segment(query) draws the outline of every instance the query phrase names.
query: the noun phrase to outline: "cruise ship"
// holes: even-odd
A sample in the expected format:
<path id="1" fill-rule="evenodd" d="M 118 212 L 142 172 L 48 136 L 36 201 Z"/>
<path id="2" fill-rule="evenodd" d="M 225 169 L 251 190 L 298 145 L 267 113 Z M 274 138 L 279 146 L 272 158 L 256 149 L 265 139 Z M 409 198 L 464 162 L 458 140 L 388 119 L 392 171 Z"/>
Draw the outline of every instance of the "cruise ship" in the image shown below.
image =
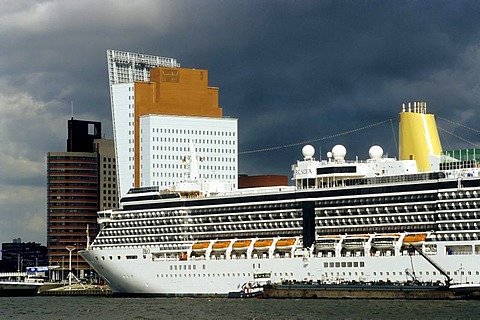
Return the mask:
<path id="1" fill-rule="evenodd" d="M 293 185 L 232 190 L 230 186 L 217 181 L 198 179 L 197 156 L 192 145 L 190 155 L 190 178 L 166 190 L 150 187 L 132 189 L 122 199 L 119 209 L 99 212 L 100 231 L 94 241 L 79 253 L 107 282 L 114 294 L 176 296 L 225 296 L 230 292 L 238 291 L 260 274 L 269 276 L 270 282 L 299 281 L 330 283 L 359 282 L 419 282 L 443 284 L 480 283 L 480 181 L 478 164 L 474 159 L 454 159 L 443 154 L 433 114 L 428 114 L 425 102 L 405 103 L 399 115 L 399 159 L 386 157 L 380 145 L 371 146 L 367 160 L 346 160 L 346 147 L 335 145 L 324 160 L 316 160 L 313 146 L 307 145 L 302 148 L 303 158 L 292 165 Z"/>

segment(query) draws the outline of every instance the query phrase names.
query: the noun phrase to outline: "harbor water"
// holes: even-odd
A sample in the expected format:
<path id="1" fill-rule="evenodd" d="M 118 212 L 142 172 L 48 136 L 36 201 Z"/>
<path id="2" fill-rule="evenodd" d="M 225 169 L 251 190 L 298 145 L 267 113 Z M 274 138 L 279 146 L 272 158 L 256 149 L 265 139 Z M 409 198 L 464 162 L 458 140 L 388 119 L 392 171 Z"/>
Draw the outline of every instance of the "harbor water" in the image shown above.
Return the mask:
<path id="1" fill-rule="evenodd" d="M 34 297 L 6 297 L 0 298 L 0 319 L 33 319 L 37 320 L 46 319 L 52 320 L 61 319 L 197 319 L 302 319 L 478 319 L 480 312 L 480 301 L 465 300 L 457 301 L 435 300 L 391 300 L 319 299 L 241 299 L 211 298 L 122 298 L 98 296 L 38 296 Z"/>

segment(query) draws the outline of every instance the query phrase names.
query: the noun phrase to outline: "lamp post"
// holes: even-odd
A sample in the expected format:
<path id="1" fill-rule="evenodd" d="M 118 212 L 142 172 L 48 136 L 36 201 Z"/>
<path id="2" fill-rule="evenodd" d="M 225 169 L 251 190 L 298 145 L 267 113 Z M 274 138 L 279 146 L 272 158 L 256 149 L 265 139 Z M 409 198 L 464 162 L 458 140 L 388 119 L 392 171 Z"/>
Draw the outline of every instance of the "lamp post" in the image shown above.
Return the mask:
<path id="1" fill-rule="evenodd" d="M 75 247 L 71 246 L 67 246 L 66 248 L 69 252 L 69 272 L 68 276 L 69 284 L 69 290 L 71 290 L 71 282 L 72 274 L 71 270 L 72 266 L 72 251 L 76 249 Z"/>

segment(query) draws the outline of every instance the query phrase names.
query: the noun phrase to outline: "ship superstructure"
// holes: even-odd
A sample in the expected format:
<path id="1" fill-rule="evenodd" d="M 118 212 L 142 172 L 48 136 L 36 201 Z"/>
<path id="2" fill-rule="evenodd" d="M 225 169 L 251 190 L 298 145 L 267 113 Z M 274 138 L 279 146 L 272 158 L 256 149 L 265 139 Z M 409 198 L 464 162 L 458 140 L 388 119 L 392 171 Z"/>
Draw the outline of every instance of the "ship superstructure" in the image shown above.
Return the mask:
<path id="1" fill-rule="evenodd" d="M 399 160 L 385 157 L 381 146 L 370 147 L 368 161 L 346 161 L 346 147 L 339 145 L 333 147 L 326 160 L 316 160 L 314 147 L 306 146 L 302 149 L 303 157 L 292 166 L 294 186 L 234 190 L 218 181 L 198 181 L 195 165 L 196 154 L 192 145 L 190 179 L 167 190 L 156 187 L 133 189 L 121 200 L 121 209 L 99 212 L 101 231 L 88 249 L 80 253 L 105 280 L 116 294 L 187 295 L 225 295 L 240 288 L 256 274 L 268 273 L 272 282 L 288 280 L 333 282 L 354 281 L 387 281 L 398 282 L 413 281 L 436 282 L 446 281 L 443 275 L 424 256 L 442 267 L 455 283 L 480 282 L 480 273 L 477 267 L 480 262 L 480 176 L 475 160 L 461 161 L 436 154 L 437 147 L 409 149 L 408 135 L 404 135 L 400 146 L 409 153 L 408 159 Z M 403 106 L 400 119 L 404 122 L 399 131 L 415 126 L 405 122 L 428 123 L 428 130 L 415 129 L 427 135 L 436 130 L 424 103 Z M 425 157 L 418 150 L 435 150 Z M 431 145 L 434 139 L 426 137 Z"/>

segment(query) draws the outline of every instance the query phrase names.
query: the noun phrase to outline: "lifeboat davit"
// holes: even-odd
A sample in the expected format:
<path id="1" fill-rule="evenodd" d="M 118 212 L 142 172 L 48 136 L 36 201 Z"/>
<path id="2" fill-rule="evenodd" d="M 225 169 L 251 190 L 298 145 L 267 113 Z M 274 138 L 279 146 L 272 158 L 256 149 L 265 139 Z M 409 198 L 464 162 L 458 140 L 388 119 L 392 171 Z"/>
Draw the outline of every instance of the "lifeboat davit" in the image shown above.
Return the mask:
<path id="1" fill-rule="evenodd" d="M 230 241 L 218 241 L 213 244 L 212 249 L 213 251 L 218 252 L 226 251 L 226 250 L 230 244 Z"/>
<path id="2" fill-rule="evenodd" d="M 233 245 L 233 250 L 236 251 L 246 251 L 250 245 L 252 241 L 253 240 L 237 240 Z"/>
<path id="3" fill-rule="evenodd" d="M 273 239 L 260 239 L 262 240 L 257 240 L 254 244 L 254 249 L 258 251 L 264 251 L 268 250 L 271 246 L 273 242 Z"/>
<path id="4" fill-rule="evenodd" d="M 194 244 L 193 243 L 192 250 L 194 252 L 205 252 L 208 247 L 210 243 L 211 242 L 198 242 Z"/>
<path id="5" fill-rule="evenodd" d="M 294 246 L 296 239 L 294 238 L 284 238 L 286 239 L 281 239 L 277 241 L 276 245 L 276 249 L 281 250 L 290 250 Z"/>

